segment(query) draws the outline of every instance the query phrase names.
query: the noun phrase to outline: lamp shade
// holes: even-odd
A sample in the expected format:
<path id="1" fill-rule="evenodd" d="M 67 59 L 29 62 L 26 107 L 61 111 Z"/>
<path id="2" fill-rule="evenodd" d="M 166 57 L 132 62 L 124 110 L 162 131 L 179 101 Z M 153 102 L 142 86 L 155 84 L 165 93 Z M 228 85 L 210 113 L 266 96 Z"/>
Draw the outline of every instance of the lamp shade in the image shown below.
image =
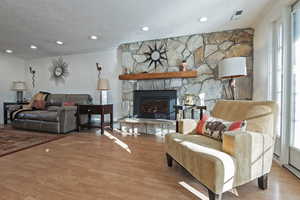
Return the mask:
<path id="1" fill-rule="evenodd" d="M 97 90 L 110 90 L 109 83 L 110 82 L 106 79 L 99 79 L 98 82 L 97 86 Z"/>
<path id="2" fill-rule="evenodd" d="M 19 81 L 13 81 L 12 87 L 11 90 L 16 91 L 23 91 L 27 90 L 27 87 L 25 82 Z"/>
<path id="3" fill-rule="evenodd" d="M 235 78 L 245 76 L 247 75 L 246 58 L 244 57 L 233 57 L 231 58 L 227 58 L 223 60 L 219 63 L 219 69 L 218 67 L 219 73 L 218 75 L 220 79 Z"/>

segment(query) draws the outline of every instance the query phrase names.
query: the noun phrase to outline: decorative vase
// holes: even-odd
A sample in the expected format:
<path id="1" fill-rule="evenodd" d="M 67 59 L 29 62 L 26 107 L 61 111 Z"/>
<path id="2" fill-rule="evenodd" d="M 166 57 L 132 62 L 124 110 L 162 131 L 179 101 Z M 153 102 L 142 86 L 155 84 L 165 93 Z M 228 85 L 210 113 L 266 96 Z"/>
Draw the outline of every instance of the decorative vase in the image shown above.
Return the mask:
<path id="1" fill-rule="evenodd" d="M 180 71 L 187 71 L 188 64 L 187 64 L 186 60 L 183 60 L 181 64 L 180 65 Z"/>

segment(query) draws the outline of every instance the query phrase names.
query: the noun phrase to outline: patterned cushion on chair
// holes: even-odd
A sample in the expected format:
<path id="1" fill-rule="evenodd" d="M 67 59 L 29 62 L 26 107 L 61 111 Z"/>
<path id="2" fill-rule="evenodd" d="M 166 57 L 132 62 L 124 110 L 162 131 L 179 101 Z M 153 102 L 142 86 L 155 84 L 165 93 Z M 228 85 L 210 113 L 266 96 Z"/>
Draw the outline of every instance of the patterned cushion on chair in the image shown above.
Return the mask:
<path id="1" fill-rule="evenodd" d="M 204 135 L 220 141 L 222 141 L 224 132 L 228 131 L 245 130 L 246 130 L 246 126 L 247 124 L 245 120 L 234 121 L 234 122 L 212 117 L 208 117 L 207 115 L 204 115 L 201 121 L 200 119 L 197 125 L 197 134 Z"/>

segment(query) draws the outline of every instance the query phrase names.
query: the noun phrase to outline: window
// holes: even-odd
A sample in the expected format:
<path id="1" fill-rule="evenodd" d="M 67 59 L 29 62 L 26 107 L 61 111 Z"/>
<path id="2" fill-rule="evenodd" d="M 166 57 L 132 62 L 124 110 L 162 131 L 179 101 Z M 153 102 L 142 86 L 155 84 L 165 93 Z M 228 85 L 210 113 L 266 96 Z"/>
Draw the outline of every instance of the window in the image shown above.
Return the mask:
<path id="1" fill-rule="evenodd" d="M 281 110 L 283 99 L 283 25 L 280 19 L 273 23 L 273 34 L 274 32 L 273 39 L 273 66 L 272 73 L 273 71 L 272 88 L 272 99 L 276 101 L 278 104 L 279 109 L 278 110 L 278 114 L 277 121 L 275 129 L 276 136 L 277 136 L 275 144 L 275 154 L 280 157 L 280 152 L 281 140 L 280 140 L 282 132 L 282 108 Z"/>

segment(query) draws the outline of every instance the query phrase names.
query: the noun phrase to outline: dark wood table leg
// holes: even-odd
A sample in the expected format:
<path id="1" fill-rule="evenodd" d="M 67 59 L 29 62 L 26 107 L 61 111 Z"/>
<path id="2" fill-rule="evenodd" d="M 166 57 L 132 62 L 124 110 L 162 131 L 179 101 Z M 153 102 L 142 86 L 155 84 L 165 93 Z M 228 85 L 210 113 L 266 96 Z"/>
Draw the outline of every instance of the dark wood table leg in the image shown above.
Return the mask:
<path id="1" fill-rule="evenodd" d="M 88 117 L 88 128 L 91 129 L 91 114 L 89 112 Z"/>
<path id="2" fill-rule="evenodd" d="M 179 130 L 179 126 L 178 117 L 178 109 L 176 106 L 175 110 L 175 114 L 176 126 L 176 132 L 180 131 Z"/>
<path id="3" fill-rule="evenodd" d="M 202 120 L 203 116 L 203 109 L 200 109 L 200 120 Z"/>
<path id="4" fill-rule="evenodd" d="M 194 108 L 192 108 L 191 111 L 191 118 L 194 119 L 195 119 L 194 114 L 195 116 Z"/>
<path id="5" fill-rule="evenodd" d="M 102 111 L 101 114 L 101 134 L 104 134 L 104 115 Z"/>
<path id="6" fill-rule="evenodd" d="M 5 126 L 8 122 L 7 115 L 6 104 L 3 104 L 3 108 L 4 118 L 3 117 L 4 121 Z"/>
<path id="7" fill-rule="evenodd" d="M 113 131 L 113 109 L 110 114 L 110 126 Z"/>
<path id="8" fill-rule="evenodd" d="M 5 102 L 3 105 L 3 113 L 4 117 L 3 115 L 4 124 L 7 124 L 8 123 L 7 112 L 7 108 Z"/>
<path id="9" fill-rule="evenodd" d="M 76 115 L 76 121 L 77 131 L 80 132 L 80 122 L 81 124 L 80 119 L 80 115 L 78 111 L 77 112 L 75 115 Z"/>

